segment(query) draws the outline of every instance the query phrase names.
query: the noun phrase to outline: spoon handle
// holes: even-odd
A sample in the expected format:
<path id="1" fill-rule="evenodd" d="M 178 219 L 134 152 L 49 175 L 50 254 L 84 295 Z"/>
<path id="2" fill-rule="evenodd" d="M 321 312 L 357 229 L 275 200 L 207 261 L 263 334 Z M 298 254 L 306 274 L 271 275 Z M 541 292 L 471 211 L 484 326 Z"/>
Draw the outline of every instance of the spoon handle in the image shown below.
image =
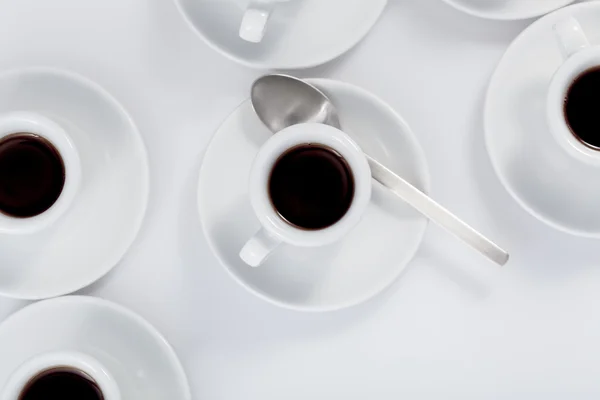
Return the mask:
<path id="1" fill-rule="evenodd" d="M 508 253 L 468 225 L 411 184 L 368 155 L 366 155 L 372 173 L 372 177 L 390 190 L 429 219 L 460 239 L 500 266 L 505 265 L 509 258 Z"/>

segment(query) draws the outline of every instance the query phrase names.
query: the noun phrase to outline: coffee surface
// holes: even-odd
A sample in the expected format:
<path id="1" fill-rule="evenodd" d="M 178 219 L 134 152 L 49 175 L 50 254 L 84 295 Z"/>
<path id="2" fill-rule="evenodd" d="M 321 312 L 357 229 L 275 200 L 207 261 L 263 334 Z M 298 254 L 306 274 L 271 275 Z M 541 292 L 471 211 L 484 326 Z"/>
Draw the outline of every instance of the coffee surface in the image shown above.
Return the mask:
<path id="1" fill-rule="evenodd" d="M 600 150 L 600 67 L 596 67 L 588 70 L 578 76 L 574 81 L 568 91 L 565 101 L 565 116 L 572 133 L 584 144 L 592 148 Z"/>
<path id="2" fill-rule="evenodd" d="M 103 400 L 103 395 L 98 385 L 83 372 L 73 369 L 65 367 L 66 368 L 56 368 L 45 371 L 39 374 L 28 382 L 19 396 L 19 400 Z"/>
<path id="3" fill-rule="evenodd" d="M 65 168 L 62 158 L 56 148 L 47 140 L 34 134 L 26 133 L 17 133 L 0 139 L 0 212 L 6 215 L 19 218 L 26 218 L 38 215 L 49 209 L 59 197 L 63 189 L 65 181 Z"/>
<path id="4" fill-rule="evenodd" d="M 332 149 L 319 145 L 308 144 L 298 146 L 289 150 L 280 157 L 273 167 L 269 182 L 269 191 L 272 203 L 279 215 L 289 223 L 302 229 L 315 230 L 326 228 L 336 223 L 346 214 L 352 203 L 354 195 L 354 180 L 352 172 L 348 164 L 344 158 Z"/>

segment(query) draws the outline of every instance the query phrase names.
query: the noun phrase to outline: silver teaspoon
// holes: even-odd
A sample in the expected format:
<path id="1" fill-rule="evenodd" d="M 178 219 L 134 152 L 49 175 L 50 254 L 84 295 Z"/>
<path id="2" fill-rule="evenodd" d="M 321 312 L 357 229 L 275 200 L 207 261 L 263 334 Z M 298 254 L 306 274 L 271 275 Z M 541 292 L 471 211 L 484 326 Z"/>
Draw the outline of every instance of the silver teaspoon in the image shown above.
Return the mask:
<path id="1" fill-rule="evenodd" d="M 301 79 L 285 75 L 273 74 L 261 77 L 254 82 L 251 91 L 251 101 L 254 109 L 260 120 L 274 133 L 292 125 L 303 123 L 322 123 L 341 129 L 338 115 L 335 107 L 327 96 L 317 88 Z M 505 265 L 509 258 L 508 253 L 461 220 L 411 184 L 371 157 L 365 154 L 371 169 L 372 177 L 422 214 L 500 266 Z"/>

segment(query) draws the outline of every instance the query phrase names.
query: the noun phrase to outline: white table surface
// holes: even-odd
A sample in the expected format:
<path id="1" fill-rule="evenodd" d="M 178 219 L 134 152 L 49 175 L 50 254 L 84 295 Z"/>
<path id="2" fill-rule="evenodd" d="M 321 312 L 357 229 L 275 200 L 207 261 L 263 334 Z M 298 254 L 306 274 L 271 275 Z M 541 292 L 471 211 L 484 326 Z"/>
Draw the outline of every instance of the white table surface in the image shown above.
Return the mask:
<path id="1" fill-rule="evenodd" d="M 213 52 L 186 26 L 170 0 L 1 0 L 0 5 L 0 70 L 31 65 L 48 65 L 66 68 L 90 77 L 108 89 L 129 110 L 143 134 L 149 152 L 152 188 L 149 209 L 143 230 L 125 259 L 105 278 L 80 293 L 107 298 L 131 308 L 152 322 L 174 346 L 186 368 L 195 399 L 243 400 L 370 399 L 597 399 L 600 394 L 600 242 L 576 238 L 552 230 L 526 213 L 507 194 L 493 172 L 483 144 L 482 103 L 489 77 L 507 45 L 529 22 L 488 22 L 456 12 L 439 0 L 393 0 L 377 26 L 363 43 L 339 60 L 298 75 L 335 78 L 357 84 L 380 96 L 404 116 L 420 139 L 430 166 L 434 197 L 511 251 L 512 260 L 501 270 L 435 227 L 430 225 L 419 253 L 398 282 L 388 291 L 364 305 L 336 313 L 308 314 L 280 309 L 257 298 L 232 281 L 208 249 L 197 218 L 195 198 L 198 171 L 203 151 L 214 130 L 248 94 L 249 85 L 261 72 L 241 67 Z M 0 298 L 0 320 L 27 303 Z"/>

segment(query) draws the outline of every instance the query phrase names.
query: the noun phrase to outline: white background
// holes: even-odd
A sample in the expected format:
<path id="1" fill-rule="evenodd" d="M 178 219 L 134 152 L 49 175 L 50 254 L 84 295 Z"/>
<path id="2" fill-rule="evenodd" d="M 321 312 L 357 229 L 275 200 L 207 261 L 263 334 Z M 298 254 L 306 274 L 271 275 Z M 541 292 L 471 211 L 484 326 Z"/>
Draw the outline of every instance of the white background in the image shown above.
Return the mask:
<path id="1" fill-rule="evenodd" d="M 214 130 L 247 95 L 250 84 L 261 72 L 241 67 L 213 52 L 189 29 L 170 0 L 0 0 L 0 70 L 33 65 L 47 65 L 71 69 L 101 83 L 128 109 L 142 131 L 149 153 L 152 185 L 149 209 L 141 234 L 124 260 L 106 278 L 81 292 L 113 300 L 134 310 L 154 324 L 175 347 L 188 374 L 195 399 L 243 400 L 370 399 L 598 399 L 600 392 L 600 242 L 558 233 L 530 216 L 512 200 L 494 175 L 483 144 L 482 103 L 490 76 L 507 45 L 529 22 L 489 22 L 458 13 L 439 0 L 392 0 L 379 23 L 363 43 L 341 59 L 298 75 L 336 78 L 362 86 L 388 102 L 410 123 L 425 150 L 432 176 L 432 193 L 438 200 L 511 251 L 512 260 L 504 269 L 499 269 L 434 226 L 429 227 L 422 246 L 409 268 L 391 289 L 366 304 L 340 312 L 324 314 L 304 314 L 277 308 L 253 296 L 229 278 L 207 247 L 198 220 L 195 204 L 196 183 L 203 151 Z M 0 299 L 0 320 L 27 303 Z"/>

